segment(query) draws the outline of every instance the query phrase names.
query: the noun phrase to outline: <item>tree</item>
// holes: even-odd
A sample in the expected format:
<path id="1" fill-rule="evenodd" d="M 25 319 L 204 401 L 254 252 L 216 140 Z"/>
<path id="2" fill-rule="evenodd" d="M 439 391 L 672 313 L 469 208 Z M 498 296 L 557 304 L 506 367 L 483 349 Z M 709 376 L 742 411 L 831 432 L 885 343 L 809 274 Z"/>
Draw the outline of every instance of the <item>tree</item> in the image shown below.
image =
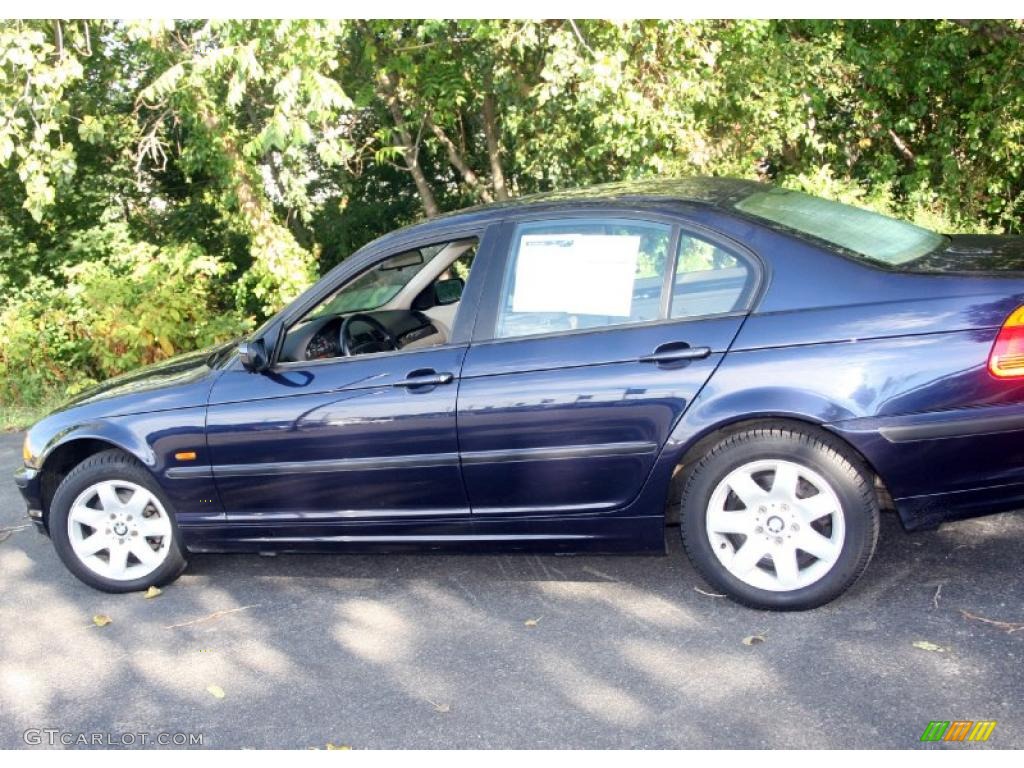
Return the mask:
<path id="1" fill-rule="evenodd" d="M 558 188 L 643 177 L 718 174 L 763 179 L 892 212 L 942 230 L 1020 231 L 1024 202 L 1024 21 L 698 21 L 532 20 L 221 21 L 129 22 L 54 20 L 0 22 L 0 291 L 4 297 L 0 365 L 9 384 L 0 401 L 39 402 L 104 375 L 203 344 L 261 320 L 363 244 L 396 226 L 460 207 Z M 178 290 L 152 290 L 169 318 L 143 311 L 136 288 L 163 273 Z M 80 297 L 111 296 L 114 316 L 95 318 Z M 108 338 L 87 338 L 91 322 Z M 173 296 L 188 294 L 191 315 Z M 223 315 L 225 323 L 196 322 Z"/>
<path id="2" fill-rule="evenodd" d="M 138 156 L 152 166 L 165 164 L 171 142 L 177 145 L 178 161 L 186 175 L 198 171 L 217 179 L 223 186 L 218 202 L 221 214 L 230 225 L 249 236 L 253 263 L 239 285 L 240 300 L 250 291 L 266 312 L 274 310 L 306 288 L 315 275 L 314 254 L 298 245 L 292 232 L 277 219 L 275 203 L 287 207 L 286 221 L 309 221 L 311 204 L 303 181 L 317 162 L 328 165 L 344 163 L 352 151 L 342 116 L 352 104 L 333 74 L 338 70 L 340 43 L 344 29 L 342 22 L 212 21 L 190 29 L 135 27 L 128 34 L 149 46 L 160 73 L 140 92 L 137 104 L 143 127 Z"/>

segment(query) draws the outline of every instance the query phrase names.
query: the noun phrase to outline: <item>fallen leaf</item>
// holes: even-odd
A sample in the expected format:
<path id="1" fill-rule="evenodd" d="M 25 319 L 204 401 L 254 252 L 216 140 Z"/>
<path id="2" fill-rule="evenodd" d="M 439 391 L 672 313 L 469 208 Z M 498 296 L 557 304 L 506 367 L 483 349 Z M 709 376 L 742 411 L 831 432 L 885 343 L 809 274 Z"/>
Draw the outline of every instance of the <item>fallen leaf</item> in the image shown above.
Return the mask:
<path id="1" fill-rule="evenodd" d="M 221 699 L 225 698 L 225 692 L 220 686 L 213 684 L 207 686 L 206 691 L 216 698 Z"/>
<path id="2" fill-rule="evenodd" d="M 103 627 L 111 623 L 113 621 L 109 616 L 101 614 L 97 614 L 99 615 L 94 615 L 92 620 L 94 625 L 98 627 Z"/>
<path id="3" fill-rule="evenodd" d="M 914 648 L 931 652 L 936 652 L 940 653 L 945 652 L 946 649 L 932 642 L 921 640 L 912 642 Z"/>
<path id="4" fill-rule="evenodd" d="M 756 634 L 757 635 L 746 636 L 742 641 L 743 644 L 749 646 L 757 645 L 766 642 L 766 638 L 764 635 Z"/>
<path id="5" fill-rule="evenodd" d="M 450 705 L 446 703 L 440 703 L 427 699 L 428 703 L 432 705 L 436 712 L 441 713 L 446 713 L 450 712 Z"/>
<path id="6" fill-rule="evenodd" d="M 523 624 L 527 627 L 534 627 L 538 626 L 539 622 L 540 622 L 542 617 L 539 617 L 535 619 L 527 619 Z"/>
<path id="7" fill-rule="evenodd" d="M 353 748 L 349 745 L 344 744 L 340 745 L 335 745 L 329 742 L 326 744 L 326 748 L 328 751 L 337 750 L 347 751 Z"/>
<path id="8" fill-rule="evenodd" d="M 147 599 L 151 599 L 156 597 L 162 594 L 162 590 L 154 586 L 150 586 L 143 596 Z"/>

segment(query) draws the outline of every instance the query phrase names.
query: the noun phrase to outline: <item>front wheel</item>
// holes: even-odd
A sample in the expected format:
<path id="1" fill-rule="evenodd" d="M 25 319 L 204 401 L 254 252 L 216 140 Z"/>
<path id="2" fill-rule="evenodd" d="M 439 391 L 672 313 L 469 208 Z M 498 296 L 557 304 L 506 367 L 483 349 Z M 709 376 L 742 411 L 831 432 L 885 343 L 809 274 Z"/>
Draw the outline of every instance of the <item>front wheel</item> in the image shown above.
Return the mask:
<path id="1" fill-rule="evenodd" d="M 838 442 L 797 429 L 753 429 L 726 437 L 694 466 L 684 487 L 680 526 L 686 551 L 697 570 L 711 584 L 745 606 L 779 610 L 802 610 L 826 604 L 847 590 L 866 568 L 876 546 L 880 513 L 870 473 Z"/>
<path id="2" fill-rule="evenodd" d="M 186 558 L 169 503 L 144 467 L 134 458 L 119 451 L 106 451 L 90 457 L 73 469 L 62 481 L 53 498 L 49 518 L 49 528 L 57 553 L 71 572 L 82 581 L 98 589 L 109 592 L 130 592 L 173 581 L 186 567 Z"/>

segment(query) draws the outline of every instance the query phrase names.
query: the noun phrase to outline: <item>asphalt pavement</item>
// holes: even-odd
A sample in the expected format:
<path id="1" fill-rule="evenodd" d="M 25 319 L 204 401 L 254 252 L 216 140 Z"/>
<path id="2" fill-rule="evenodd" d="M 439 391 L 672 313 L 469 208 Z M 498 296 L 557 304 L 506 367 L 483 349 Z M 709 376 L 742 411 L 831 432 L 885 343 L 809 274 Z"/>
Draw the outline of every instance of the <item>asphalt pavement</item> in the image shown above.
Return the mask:
<path id="1" fill-rule="evenodd" d="M 677 529 L 668 529 L 669 553 L 664 557 L 485 555 L 194 556 L 185 575 L 155 598 L 95 592 L 65 571 L 48 540 L 30 528 L 11 476 L 19 463 L 21 434 L 0 434 L 0 748 L 194 739 L 211 748 L 582 748 L 863 747 L 974 749 L 1024 747 L 1024 633 L 1023 579 L 1024 513 L 1010 513 L 947 525 L 936 531 L 907 535 L 893 515 L 886 516 L 875 560 L 851 592 L 825 608 L 792 615 L 749 610 L 714 595 L 682 556 Z M 930 720 L 994 720 L 998 723 L 987 744 L 921 744 L 920 737 Z M 95 615 L 110 616 L 110 625 L 94 626 Z M 743 644 L 756 634 L 765 642 Z"/>

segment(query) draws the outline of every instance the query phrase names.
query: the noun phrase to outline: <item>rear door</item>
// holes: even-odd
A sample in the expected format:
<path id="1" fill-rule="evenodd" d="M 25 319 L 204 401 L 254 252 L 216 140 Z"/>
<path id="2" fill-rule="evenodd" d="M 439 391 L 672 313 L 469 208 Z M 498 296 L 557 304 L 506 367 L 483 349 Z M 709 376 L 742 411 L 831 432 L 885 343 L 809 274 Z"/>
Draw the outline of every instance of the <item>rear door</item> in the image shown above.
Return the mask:
<path id="1" fill-rule="evenodd" d="M 499 247 L 507 258 L 490 272 L 471 346 L 464 361 L 457 410 L 461 465 L 471 507 L 476 514 L 590 513 L 621 508 L 638 494 L 674 424 L 714 371 L 742 323 L 762 272 L 752 254 L 707 232 L 663 218 L 609 211 L 605 214 L 563 215 L 506 224 Z"/>

